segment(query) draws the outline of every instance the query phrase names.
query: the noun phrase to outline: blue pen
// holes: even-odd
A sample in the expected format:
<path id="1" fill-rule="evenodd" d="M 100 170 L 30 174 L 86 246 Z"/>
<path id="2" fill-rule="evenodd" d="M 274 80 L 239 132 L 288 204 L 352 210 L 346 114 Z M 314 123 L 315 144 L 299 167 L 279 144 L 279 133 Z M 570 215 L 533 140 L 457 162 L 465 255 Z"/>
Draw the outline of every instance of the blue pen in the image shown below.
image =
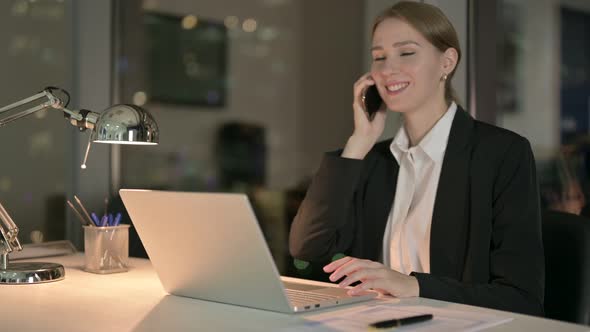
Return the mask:
<path id="1" fill-rule="evenodd" d="M 101 224 L 101 223 L 97 216 L 93 211 L 91 214 L 92 219 L 96 226 L 100 226 Z"/>
<path id="2" fill-rule="evenodd" d="M 121 220 L 122 215 L 120 214 L 122 213 L 118 212 L 115 217 L 113 224 L 113 226 L 118 226 Z"/>
<path id="3" fill-rule="evenodd" d="M 114 226 L 114 220 L 113 215 L 114 214 L 110 213 L 108 215 L 108 225 L 110 226 Z"/>
<path id="4" fill-rule="evenodd" d="M 108 216 L 106 215 L 105 214 L 102 218 L 100 225 L 102 227 L 108 226 L 107 224 L 108 220 Z"/>

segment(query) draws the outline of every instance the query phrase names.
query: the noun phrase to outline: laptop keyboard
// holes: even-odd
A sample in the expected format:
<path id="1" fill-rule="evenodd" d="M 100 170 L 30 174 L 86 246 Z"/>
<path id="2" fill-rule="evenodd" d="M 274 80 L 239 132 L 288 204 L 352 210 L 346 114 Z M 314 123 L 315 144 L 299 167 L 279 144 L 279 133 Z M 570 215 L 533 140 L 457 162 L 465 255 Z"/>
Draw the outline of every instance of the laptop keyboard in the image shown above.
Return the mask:
<path id="1" fill-rule="evenodd" d="M 338 299 L 340 296 L 329 295 L 321 293 L 317 293 L 309 291 L 305 291 L 290 289 L 286 289 L 286 293 L 290 301 L 293 306 L 299 306 L 304 305 L 315 304 L 326 301 Z"/>

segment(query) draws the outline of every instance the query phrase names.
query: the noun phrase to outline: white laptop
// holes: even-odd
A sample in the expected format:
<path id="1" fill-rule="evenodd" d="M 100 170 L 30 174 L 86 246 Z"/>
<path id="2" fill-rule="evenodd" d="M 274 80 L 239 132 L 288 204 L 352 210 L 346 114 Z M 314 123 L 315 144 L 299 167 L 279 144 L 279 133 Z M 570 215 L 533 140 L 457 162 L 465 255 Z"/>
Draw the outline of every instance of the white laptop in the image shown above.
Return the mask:
<path id="1" fill-rule="evenodd" d="M 120 189 L 120 195 L 165 290 L 170 294 L 286 313 L 306 311 L 367 300 L 375 297 L 376 293 L 368 292 L 360 296 L 348 296 L 345 289 L 310 285 L 293 278 L 281 279 L 247 197 L 243 194 L 181 192 Z"/>

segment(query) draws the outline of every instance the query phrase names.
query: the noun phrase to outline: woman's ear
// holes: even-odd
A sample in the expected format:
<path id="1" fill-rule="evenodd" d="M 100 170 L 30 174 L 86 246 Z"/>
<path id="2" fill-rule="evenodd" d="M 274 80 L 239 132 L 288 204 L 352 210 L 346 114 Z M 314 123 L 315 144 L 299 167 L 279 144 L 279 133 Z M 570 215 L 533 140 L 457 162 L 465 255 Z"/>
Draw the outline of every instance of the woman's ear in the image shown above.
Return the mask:
<path id="1" fill-rule="evenodd" d="M 444 72 L 444 73 L 448 74 L 452 73 L 455 68 L 457 64 L 458 58 L 458 53 L 456 49 L 454 48 L 448 48 L 442 55 L 442 68 Z"/>

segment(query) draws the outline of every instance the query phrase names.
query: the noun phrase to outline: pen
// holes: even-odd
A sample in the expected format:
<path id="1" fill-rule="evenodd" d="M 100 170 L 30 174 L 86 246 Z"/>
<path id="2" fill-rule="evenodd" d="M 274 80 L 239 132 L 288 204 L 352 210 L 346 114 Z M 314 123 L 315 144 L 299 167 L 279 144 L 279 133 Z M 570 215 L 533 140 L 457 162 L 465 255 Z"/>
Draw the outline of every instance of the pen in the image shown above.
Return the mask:
<path id="1" fill-rule="evenodd" d="M 118 226 L 120 222 L 121 218 L 122 217 L 121 212 L 118 212 L 116 216 L 115 215 L 114 224 L 113 226 Z"/>
<path id="2" fill-rule="evenodd" d="M 429 320 L 433 318 L 433 314 L 425 314 L 395 319 L 381 321 L 370 324 L 369 326 L 376 329 L 385 328 L 397 327 L 406 325 L 425 321 Z"/>
<path id="3" fill-rule="evenodd" d="M 100 227 L 104 227 L 108 226 L 108 217 L 107 215 L 103 215 L 103 216 L 100 222 Z"/>
<path id="4" fill-rule="evenodd" d="M 93 221 L 96 226 L 100 226 L 101 225 L 101 221 L 98 219 L 97 215 L 93 212 L 90 214 L 92 215 L 92 219 Z"/>
<path id="5" fill-rule="evenodd" d="M 67 200 L 67 202 L 68 206 L 72 209 L 77 217 L 83 225 L 87 225 L 87 222 L 77 209 L 74 206 L 71 202 L 72 201 Z"/>
<path id="6" fill-rule="evenodd" d="M 104 202 L 104 215 L 107 215 L 108 213 L 108 204 L 109 200 L 108 197 L 105 197 Z"/>
<path id="7" fill-rule="evenodd" d="M 74 198 L 77 203 L 80 207 L 82 211 L 87 218 L 88 224 L 94 226 L 94 224 L 91 217 L 90 216 L 79 198 L 75 195 L 74 194 Z"/>

